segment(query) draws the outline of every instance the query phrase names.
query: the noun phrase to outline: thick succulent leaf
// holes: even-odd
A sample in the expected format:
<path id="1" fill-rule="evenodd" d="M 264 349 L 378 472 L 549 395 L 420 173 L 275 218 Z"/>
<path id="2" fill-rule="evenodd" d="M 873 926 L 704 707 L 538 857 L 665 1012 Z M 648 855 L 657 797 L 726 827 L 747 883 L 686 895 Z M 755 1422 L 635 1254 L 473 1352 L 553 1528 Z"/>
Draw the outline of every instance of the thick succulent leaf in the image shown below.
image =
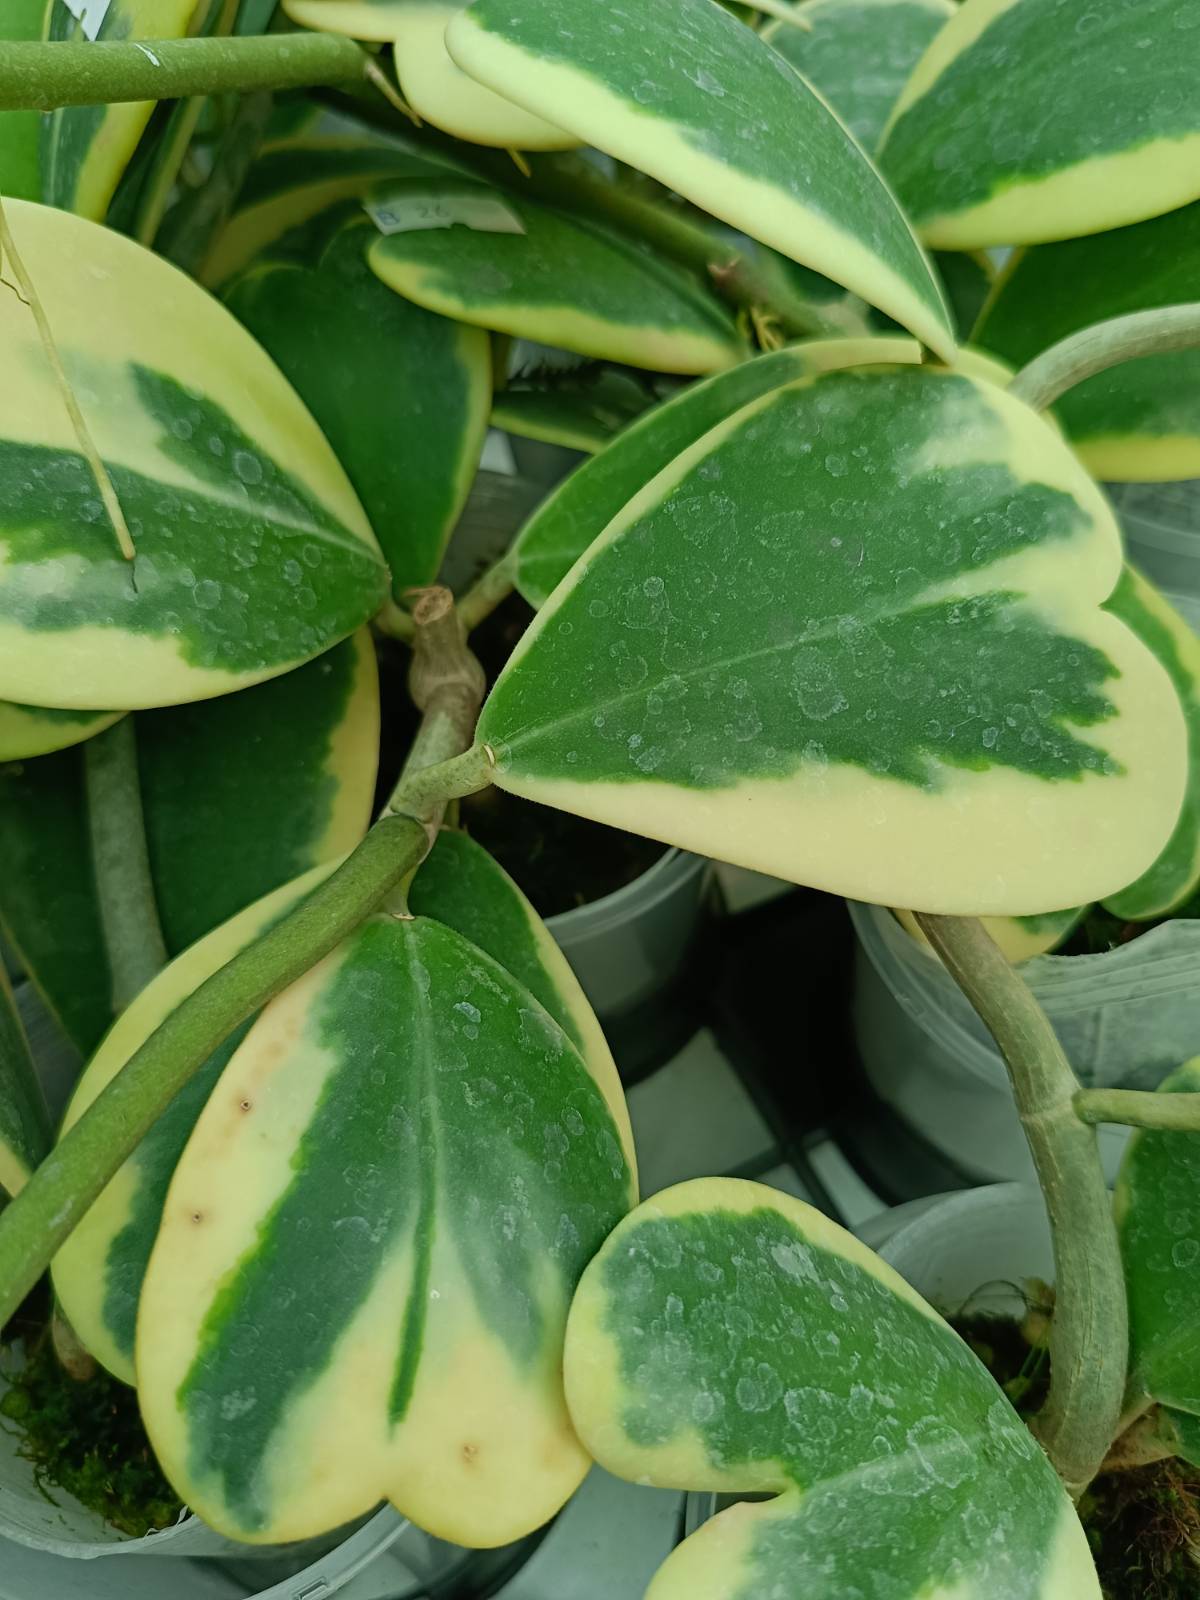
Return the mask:
<path id="1" fill-rule="evenodd" d="M 197 1072 L 100 1195 L 53 1261 L 53 1278 L 58 1301 L 81 1342 L 109 1371 L 129 1384 L 134 1382 L 134 1340 L 141 1285 L 158 1230 L 171 1177 L 202 1109 L 236 1047 L 248 1033 L 247 1023 L 232 1034 Z M 123 1012 L 104 1039 L 82 1075 L 65 1114 L 63 1133 L 73 1126 L 156 1028 L 202 983 L 296 905 L 334 869 L 326 863 L 247 908 L 172 961 Z"/>
<path id="2" fill-rule="evenodd" d="M 954 341 L 938 286 L 903 214 L 877 171 L 819 96 L 760 37 L 708 0 L 619 0 L 569 13 L 538 0 L 478 0 L 449 24 L 447 42 L 452 58 L 473 76 L 609 153 L 647 172 L 722 220 L 841 283 L 891 315 L 944 357 L 953 353 Z"/>
<path id="3" fill-rule="evenodd" d="M 997 918 L 987 917 L 982 919 L 984 926 L 1010 962 L 1017 964 L 1054 950 L 1065 940 L 1088 910 L 1086 905 L 1068 909 L 1029 916 Z M 894 914 L 908 933 L 924 945 L 929 944 L 912 911 L 897 908 Z"/>
<path id="4" fill-rule="evenodd" d="M 476 473 L 487 429 L 492 390 L 490 344 L 486 333 L 433 314 L 389 291 L 366 265 L 366 248 L 376 235 L 368 219 L 360 215 L 338 230 L 316 263 L 262 261 L 228 288 L 225 301 L 283 370 L 325 432 L 361 500 L 387 559 L 395 595 L 433 580 Z"/>
<path id="5" fill-rule="evenodd" d="M 934 246 L 959 249 L 1073 238 L 1155 216 L 1200 197 L 1200 100 L 1193 91 L 1200 72 L 1200 12 L 1178 0 L 1137 0 L 1136 4 L 1098 4 L 1093 0 L 967 0 L 929 48 L 904 91 L 882 145 L 881 165 L 924 239 Z"/>
<path id="6" fill-rule="evenodd" d="M 216 239 L 199 275 L 206 284 L 217 288 L 272 251 L 289 233 L 340 202 L 363 196 L 381 182 L 435 177 L 447 170 L 444 163 L 411 154 L 384 139 L 302 132 L 299 136 L 282 139 L 265 147 L 249 174 L 233 215 Z"/>
<path id="7" fill-rule="evenodd" d="M 0 963 L 0 1189 L 10 1195 L 17 1194 L 49 1149 L 51 1139 L 48 1113 L 6 973 Z"/>
<path id="8" fill-rule="evenodd" d="M 61 750 L 83 741 L 111 726 L 123 713 L 60 710 L 0 701 L 0 762 L 20 760 Z"/>
<path id="9" fill-rule="evenodd" d="M 730 312 L 680 266 L 649 255 L 607 228 L 506 194 L 502 201 L 516 231 L 493 231 L 458 222 L 448 226 L 421 226 L 379 236 L 369 253 L 370 268 L 393 290 L 427 309 L 474 325 L 594 357 L 666 372 L 706 373 L 731 365 L 745 350 Z M 427 191 L 411 190 L 426 205 L 454 204 L 495 193 L 480 184 L 441 184 Z"/>
<path id="10" fill-rule="evenodd" d="M 395 5 L 394 40 L 397 78 L 408 103 L 422 118 L 449 133 L 474 143 L 516 149 L 566 149 L 581 142 L 572 134 L 537 117 L 475 81 L 452 62 L 445 45 L 445 29 L 467 0 L 405 0 Z"/>
<path id="11" fill-rule="evenodd" d="M 1132 1390 L 1196 1417 L 1200 1411 L 1200 1134 L 1136 1129 L 1129 1141 L 1116 1191 L 1116 1212 L 1129 1299 L 1130 1323 L 1130 1381 Z M 1200 1059 L 1196 1057 L 1161 1083 L 1160 1092 L 1200 1092 Z"/>
<path id="12" fill-rule="evenodd" d="M 0 392 L 0 697 L 24 703 L 87 709 L 144 707 L 205 698 L 270 678 L 320 653 L 366 620 L 386 597 L 387 570 L 349 483 L 313 419 L 264 353 L 226 310 L 163 260 L 117 234 L 52 209 L 15 201 L 9 208 L 11 228 L 45 310 L 96 448 L 105 463 L 138 555 L 126 562 L 28 309 L 16 295 L 0 295 L 0 353 L 7 379 Z"/>
<path id="13" fill-rule="evenodd" d="M 304 27 L 343 34 L 357 39 L 383 42 L 394 41 L 401 15 L 407 8 L 408 0 L 283 0 L 283 10 L 292 21 Z"/>
<path id="14" fill-rule="evenodd" d="M 763 37 L 822 95 L 868 154 L 876 150 L 894 107 L 920 58 L 956 8 L 952 0 L 808 0 L 802 9 L 803 27 L 790 20 L 775 22 L 763 31 Z"/>
<path id="15" fill-rule="evenodd" d="M 577 561 L 633 496 L 704 434 L 749 403 L 809 373 L 873 362 L 920 362 L 920 346 L 908 339 L 877 339 L 816 341 L 764 355 L 695 385 L 654 409 L 559 485 L 523 527 L 514 548 L 515 583 L 523 596 L 534 607 L 540 607 Z"/>
<path id="16" fill-rule="evenodd" d="M 738 1504 L 715 1518 L 673 1552 L 650 1586 L 646 1600 L 809 1600 L 867 1594 L 882 1600 L 1100 1600 L 1086 1536 L 1053 1469 L 984 1367 L 951 1329 L 877 1256 L 810 1206 L 761 1185 L 728 1179 L 700 1179 L 657 1194 L 619 1225 L 583 1276 L 568 1323 L 564 1370 L 572 1418 L 586 1447 L 604 1468 L 637 1483 L 773 1497 L 764 1504 Z"/>
<path id="17" fill-rule="evenodd" d="M 1200 638 L 1168 600 L 1138 573 L 1128 566 L 1108 606 L 1159 660 L 1171 678 L 1184 711 L 1188 729 L 1189 766 L 1187 790 L 1174 832 L 1158 858 L 1141 877 L 1104 901 L 1109 911 L 1134 921 L 1161 917 L 1183 905 L 1200 886 Z"/>
<path id="18" fill-rule="evenodd" d="M 41 133 L 41 199 L 48 204 L 96 221 L 103 219 L 118 183 L 154 110 L 154 101 L 60 108 L 46 116 Z M 94 38 L 107 41 L 176 39 L 187 34 L 199 0 L 110 0 L 97 30 L 79 22 L 63 0 L 54 0 L 49 15 L 50 39 Z"/>
<path id="19" fill-rule="evenodd" d="M 83 804 L 83 754 L 78 747 L 27 762 L 0 766 L 0 929 L 63 1030 L 84 1057 L 90 1053 L 113 1020 L 110 973 L 96 899 L 86 811 Z"/>
<path id="20" fill-rule="evenodd" d="M 1149 865 L 1174 829 L 1186 781 L 1186 726 L 1168 674 L 1120 620 L 1101 608 L 1122 573 L 1119 534 L 1108 504 L 1049 424 L 989 382 L 942 369 L 876 368 L 822 373 L 768 394 L 715 427 L 641 490 L 592 545 L 522 639 L 484 708 L 478 734 L 496 753 L 495 781 L 511 792 L 681 846 L 855 898 L 946 912 L 1021 916 L 1097 898 L 1127 883 Z"/>
<path id="21" fill-rule="evenodd" d="M 314 867 L 349 852 L 364 836 L 371 819 L 379 755 L 380 712 L 378 674 L 371 635 L 365 629 L 306 666 L 263 685 L 211 701 L 144 714 L 137 718 L 138 756 L 147 839 L 161 923 L 168 950 L 176 954 L 256 900 Z"/>
<path id="22" fill-rule="evenodd" d="M 1172 1444 L 1176 1454 L 1194 1465 L 1200 1465 L 1200 1416 L 1182 1411 L 1176 1411 L 1164 1408 L 1163 1419 L 1168 1422 L 1172 1431 Z"/>
<path id="23" fill-rule="evenodd" d="M 559 445 L 592 454 L 604 448 L 613 437 L 656 403 L 652 388 L 632 374 L 608 367 L 594 371 L 584 370 L 577 379 L 568 373 L 545 385 L 533 381 L 514 383 L 493 396 L 491 423 L 515 436 Z"/>
<path id="24" fill-rule="evenodd" d="M 606 1099 L 570 1040 L 526 988 L 476 946 L 438 922 L 379 915 L 265 1011 L 224 1072 L 177 1168 L 142 1293 L 136 1360 L 142 1411 L 158 1458 L 187 1503 L 220 1531 L 252 1541 L 278 1541 L 334 1528 L 386 1498 L 435 1535 L 465 1544 L 498 1545 L 539 1526 L 575 1489 L 589 1465 L 566 1416 L 560 1361 L 567 1306 L 581 1270 L 631 1202 L 632 1172 Z"/>
<path id="25" fill-rule="evenodd" d="M 41 174 L 40 161 L 41 115 L 32 111 L 0 112 L 0 196 L 37 201 L 41 199 Z M 0 40 L 36 40 L 42 38 L 51 0 L 8 0 L 0 12 Z"/>
<path id="26" fill-rule="evenodd" d="M 984 310 L 973 338 L 1019 367 L 1071 333 L 1112 317 L 1200 299 L 1200 205 L 1199 201 L 1157 218 L 1085 238 L 1031 248 L 1015 255 Z M 1056 412 L 1082 459 L 1095 476 L 1115 481 L 1163 481 L 1200 476 L 1200 351 L 1190 350 L 1126 361 L 1072 388 L 1056 402 Z"/>
<path id="27" fill-rule="evenodd" d="M 961 340 L 965 341 L 970 338 L 994 284 L 996 275 L 991 259 L 983 252 L 938 251 L 933 258 L 943 283 L 945 294 L 952 311 L 955 328 Z"/>

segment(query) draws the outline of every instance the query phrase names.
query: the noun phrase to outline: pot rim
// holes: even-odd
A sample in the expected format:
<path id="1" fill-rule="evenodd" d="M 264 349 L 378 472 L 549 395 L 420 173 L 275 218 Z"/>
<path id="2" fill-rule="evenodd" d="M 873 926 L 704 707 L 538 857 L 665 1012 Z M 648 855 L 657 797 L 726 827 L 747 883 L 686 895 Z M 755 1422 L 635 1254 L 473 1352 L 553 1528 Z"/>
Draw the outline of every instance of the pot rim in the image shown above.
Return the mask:
<path id="1" fill-rule="evenodd" d="M 649 912 L 711 866 L 711 859 L 668 846 L 661 858 L 628 884 L 597 900 L 547 918 L 544 923 L 555 938 L 589 937 L 606 932 L 638 915 Z"/>

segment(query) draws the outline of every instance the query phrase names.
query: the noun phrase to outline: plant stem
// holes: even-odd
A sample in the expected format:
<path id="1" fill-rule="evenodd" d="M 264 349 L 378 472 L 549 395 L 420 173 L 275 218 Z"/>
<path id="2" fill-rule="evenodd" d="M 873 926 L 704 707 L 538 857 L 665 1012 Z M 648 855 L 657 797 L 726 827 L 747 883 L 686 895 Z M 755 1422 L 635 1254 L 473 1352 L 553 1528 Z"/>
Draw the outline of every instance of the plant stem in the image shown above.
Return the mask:
<path id="1" fill-rule="evenodd" d="M 1115 1224 L 1094 1130 L 1079 1120 L 1073 1104 L 1080 1087 L 1049 1021 L 1024 979 L 1013 969 L 978 919 L 917 913 L 919 925 L 993 1035 L 1006 1062 L 1018 1110 L 1045 1199 L 1053 1241 L 1057 1289 L 1050 1341 L 1052 1386 L 1034 1428 L 1073 1498 L 1078 1499 L 1096 1474 L 1115 1437 L 1122 1410 L 1128 1359 L 1128 1308 Z"/>
<path id="2" fill-rule="evenodd" d="M 465 631 L 469 632 L 478 626 L 512 593 L 514 586 L 514 566 L 511 549 L 483 571 L 458 602 L 458 613 Z"/>
<path id="3" fill-rule="evenodd" d="M 297 32 L 255 36 L 188 38 L 158 41 L 0 41 L 0 110 L 20 109 L 49 111 L 68 106 L 183 98 L 195 95 L 336 85 L 364 78 L 368 55 L 353 41 L 334 33 Z"/>
<path id="4" fill-rule="evenodd" d="M 432 659 L 449 673 L 444 682 L 428 671 L 418 677 L 427 711 L 414 755 L 450 757 L 428 771 L 410 770 L 402 780 L 386 812 L 347 859 L 296 908 L 185 998 L 134 1054 L 40 1166 L 0 1217 L 0 1327 L 9 1319 L 88 1208 L 199 1067 L 235 1028 L 337 946 L 424 859 L 446 798 L 482 786 L 489 758 L 482 748 L 456 760 L 452 757 L 471 739 L 479 700 L 471 711 L 466 696 L 472 670 L 449 645 L 451 601 L 443 589 L 444 600 L 415 611 L 417 659 L 422 658 L 427 638 Z M 463 762 L 474 772 L 474 781 L 463 789 Z"/>
<path id="5" fill-rule="evenodd" d="M 1200 1092 L 1155 1092 L 1102 1088 L 1080 1089 L 1073 1099 L 1077 1117 L 1089 1124 L 1108 1123 L 1148 1129 L 1185 1132 L 1200 1132 Z"/>
<path id="6" fill-rule="evenodd" d="M 1113 366 L 1141 357 L 1200 347 L 1200 304 L 1193 303 L 1149 310 L 1107 320 L 1073 334 L 1036 357 L 1012 380 L 1010 391 L 1034 408 L 1042 411 L 1077 384 Z"/>
<path id="7" fill-rule="evenodd" d="M 93 871 L 96 885 L 101 925 L 111 973 L 111 1001 L 114 1015 L 119 1015 L 166 964 L 167 954 L 160 923 L 147 846 L 138 764 L 134 718 L 128 715 L 84 744 L 85 781 Z"/>

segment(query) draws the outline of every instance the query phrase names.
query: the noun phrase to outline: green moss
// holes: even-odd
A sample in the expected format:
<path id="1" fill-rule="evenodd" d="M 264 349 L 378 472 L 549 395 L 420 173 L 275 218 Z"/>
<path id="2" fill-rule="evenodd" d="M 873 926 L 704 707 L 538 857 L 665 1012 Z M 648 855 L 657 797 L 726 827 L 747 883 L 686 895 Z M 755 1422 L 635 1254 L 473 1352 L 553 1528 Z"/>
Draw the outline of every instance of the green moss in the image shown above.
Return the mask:
<path id="1" fill-rule="evenodd" d="M 175 1524 L 183 1507 L 159 1469 L 143 1428 L 135 1391 L 101 1371 L 82 1383 L 68 1376 L 59 1364 L 45 1329 L 28 1344 L 23 1365 L 11 1345 L 0 1350 L 9 1389 L 0 1400 L 0 1426 L 23 1435 L 19 1453 L 32 1464 L 36 1485 L 50 1502 L 57 1503 L 56 1492 L 65 1491 L 122 1533 L 135 1537 Z"/>

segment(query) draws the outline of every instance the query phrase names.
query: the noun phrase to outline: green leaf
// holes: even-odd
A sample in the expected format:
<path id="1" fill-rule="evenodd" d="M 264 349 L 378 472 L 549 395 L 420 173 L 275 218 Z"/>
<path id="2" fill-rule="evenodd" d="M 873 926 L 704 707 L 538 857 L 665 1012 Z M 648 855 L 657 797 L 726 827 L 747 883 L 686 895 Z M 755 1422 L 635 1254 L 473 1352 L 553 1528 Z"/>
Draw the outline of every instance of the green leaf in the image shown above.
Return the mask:
<path id="1" fill-rule="evenodd" d="M 818 95 L 758 36 L 709 0 L 609 0 L 605 5 L 567 8 L 540 0 L 478 0 L 451 23 L 446 36 L 451 56 L 471 75 L 617 158 L 638 167 L 719 218 L 851 289 L 894 317 L 945 358 L 955 346 L 938 286 L 901 210 L 875 168 Z"/>
<path id="2" fill-rule="evenodd" d="M 91 106 L 73 106 L 54 111 L 45 118 L 41 134 L 42 201 L 95 221 L 102 220 L 122 175 L 154 110 L 154 101 Z M 110 0 L 95 37 L 99 41 L 178 39 L 186 35 L 198 0 Z M 52 0 L 49 18 L 50 39 L 83 39 L 91 34 L 76 19 L 63 0 Z"/>
<path id="3" fill-rule="evenodd" d="M 910 78 L 882 145 L 880 163 L 927 244 L 960 249 L 1074 238 L 1155 216 L 1200 197 L 1200 101 L 1194 91 L 1200 67 L 1200 13 L 1176 0 L 1137 0 L 1136 4 L 1097 4 L 1095 0 L 975 0 L 960 8 L 936 39 Z"/>
<path id="4" fill-rule="evenodd" d="M 34 111 L 0 112 L 0 195 L 7 199 L 41 200 L 41 172 L 40 161 L 41 115 Z M 0 40 L 38 40 L 42 38 L 50 0 L 7 0 L 0 15 Z"/>
<path id="5" fill-rule="evenodd" d="M 142 1280 L 159 1229 L 170 1180 L 195 1123 L 233 1053 L 248 1031 L 248 1022 L 237 1029 L 200 1068 L 96 1200 L 53 1262 L 53 1280 L 59 1303 L 81 1342 L 107 1369 L 127 1383 L 134 1383 L 134 1337 Z M 246 908 L 185 951 L 156 976 L 111 1027 L 79 1081 L 64 1117 L 63 1132 L 68 1132 L 156 1028 L 208 978 L 300 902 L 330 874 L 336 862 L 318 867 Z"/>
<path id="6" fill-rule="evenodd" d="M 487 429 L 492 386 L 490 343 L 485 333 L 432 314 L 390 292 L 366 266 L 366 246 L 377 237 L 369 222 L 356 213 L 332 238 L 314 264 L 261 262 L 226 290 L 227 305 L 263 345 L 301 395 L 337 453 L 375 529 L 391 571 L 394 595 L 432 581 L 473 482 Z"/>
<path id="7" fill-rule="evenodd" d="M 712 429 L 641 490 L 591 546 L 522 639 L 484 707 L 477 736 L 495 751 L 497 784 L 530 799 L 849 897 L 945 912 L 1022 916 L 1095 899 L 1127 883 L 1153 861 L 1175 825 L 1186 779 L 1186 726 L 1168 674 L 1118 619 L 1102 609 L 1122 573 L 1120 538 L 1109 506 L 1048 423 L 990 382 L 942 368 L 875 368 L 820 373 L 763 396 Z"/>
<path id="8" fill-rule="evenodd" d="M 651 386 L 628 373 L 604 368 L 557 375 L 554 381 L 514 380 L 493 398 L 491 424 L 521 438 L 546 442 L 589 453 L 601 451 L 614 436 L 657 403 Z"/>
<path id="9" fill-rule="evenodd" d="M 387 594 L 387 571 L 350 485 L 314 421 L 260 348 L 224 308 L 159 258 L 119 235 L 48 208 L 13 202 L 9 220 L 98 452 L 106 466 L 138 556 L 126 562 L 29 311 L 16 295 L 0 295 L 0 358 L 9 377 L 0 396 L 0 697 L 24 703 L 83 709 L 118 709 L 168 704 L 223 694 L 277 675 L 321 653 L 372 615 Z"/>
<path id="10" fill-rule="evenodd" d="M 506 194 L 503 201 L 521 222 L 522 233 L 483 231 L 461 225 L 397 232 L 378 238 L 367 256 L 372 269 L 390 288 L 430 310 L 481 327 L 599 358 L 666 372 L 701 373 L 731 365 L 745 351 L 730 313 L 683 268 L 649 254 L 609 229 Z M 485 186 L 441 181 L 418 191 L 434 197 L 489 193 Z"/>
<path id="11" fill-rule="evenodd" d="M 6 973 L 0 964 L 0 1188 L 10 1195 L 16 1195 L 46 1154 L 51 1144 L 49 1116 Z"/>
<path id="12" fill-rule="evenodd" d="M 124 713 L 59 710 L 0 701 L 0 762 L 19 760 L 51 753 L 81 742 L 111 726 Z"/>
<path id="13" fill-rule="evenodd" d="M 1200 1415 L 1200 1208 L 1200 1134 L 1135 1129 L 1127 1148 L 1116 1190 L 1115 1205 L 1129 1299 L 1130 1325 L 1130 1390 L 1194 1416 Z M 1199 1056 L 1162 1081 L 1160 1092 L 1200 1092 L 1200 1060 Z"/>
<path id="14" fill-rule="evenodd" d="M 636 493 L 709 430 L 752 401 L 809 373 L 876 360 L 920 362 L 920 347 L 907 339 L 816 341 L 764 355 L 689 388 L 655 408 L 559 485 L 526 523 L 514 545 L 515 582 L 522 595 L 532 606 L 540 607 L 581 556 Z"/>
<path id="15" fill-rule="evenodd" d="M 268 256 L 285 236 L 338 203 L 365 195 L 375 186 L 388 180 L 430 178 L 446 174 L 448 163 L 411 154 L 392 140 L 347 135 L 327 136 L 307 132 L 266 145 L 251 170 L 238 199 L 237 209 L 216 239 L 199 276 L 209 287 L 220 287 L 263 256 Z"/>
<path id="16" fill-rule="evenodd" d="M 1177 1455 L 1194 1465 L 1200 1465 L 1200 1416 L 1164 1408 L 1163 1417 L 1170 1425 L 1172 1430 L 1172 1443 Z"/>
<path id="17" fill-rule="evenodd" d="M 86 1058 L 112 1022 L 111 977 L 96 900 L 87 816 L 83 801 L 83 755 L 78 747 L 23 763 L 0 766 L 0 929 L 67 1037 Z"/>
<path id="18" fill-rule="evenodd" d="M 822 1600 L 870 1594 L 872 1600 L 1100 1600 L 1086 1536 L 1049 1462 L 983 1366 L 952 1330 L 881 1260 L 810 1206 L 761 1185 L 728 1179 L 703 1179 L 660 1192 L 619 1225 L 583 1276 L 568 1323 L 565 1366 L 570 1413 L 585 1446 L 605 1469 L 639 1484 L 770 1497 L 765 1504 L 737 1504 L 707 1523 L 672 1554 L 650 1585 L 646 1600 Z"/>
<path id="19" fill-rule="evenodd" d="M 1200 201 L 1160 217 L 1082 239 L 1031 248 L 1015 255 L 980 318 L 974 338 L 1018 367 L 1076 331 L 1112 317 L 1200 299 Z M 1128 360 L 1072 388 L 1056 402 L 1055 411 L 1084 462 L 1095 475 L 1113 481 L 1162 481 L 1200 477 L 1200 352 L 1192 350 Z"/>
<path id="20" fill-rule="evenodd" d="M 933 258 L 944 286 L 946 297 L 952 309 L 955 328 L 961 340 L 969 340 L 995 283 L 995 270 L 989 257 L 983 252 L 937 251 Z"/>
<path id="21" fill-rule="evenodd" d="M 567 1036 L 527 989 L 480 948 L 438 921 L 378 915 L 265 1011 L 222 1075 L 177 1169 L 142 1293 L 136 1365 L 143 1413 L 157 1457 L 186 1502 L 221 1532 L 260 1543 L 330 1530 L 387 1499 L 435 1536 L 476 1546 L 504 1543 L 541 1525 L 580 1483 L 589 1463 L 571 1431 L 562 1390 L 561 1350 L 568 1303 L 583 1267 L 631 1202 L 632 1171 L 610 1103 L 616 1076 L 599 1085 Z"/>
<path id="22" fill-rule="evenodd" d="M 1106 908 L 1116 915 L 1133 921 L 1163 917 L 1183 905 L 1200 886 L 1200 639 L 1171 603 L 1136 571 L 1128 566 L 1108 606 L 1158 659 L 1171 678 L 1184 711 L 1188 730 L 1189 760 L 1187 792 L 1173 833 L 1156 861 L 1135 881 L 1105 899 Z"/>
<path id="23" fill-rule="evenodd" d="M 270 890 L 354 847 L 369 824 L 378 755 L 379 695 L 372 644 L 365 630 L 310 664 L 269 683 L 209 702 L 138 715 L 136 730 L 144 816 L 156 897 L 168 949 L 174 955 Z M 82 751 L 0 768 L 0 924 L 69 1036 L 87 1056 L 112 1021 L 110 981 L 93 875 Z"/>
<path id="24" fill-rule="evenodd" d="M 808 0 L 800 13 L 804 26 L 790 20 L 771 23 L 762 36 L 823 96 L 866 152 L 875 152 L 895 104 L 923 53 L 957 8 L 950 0 Z"/>

